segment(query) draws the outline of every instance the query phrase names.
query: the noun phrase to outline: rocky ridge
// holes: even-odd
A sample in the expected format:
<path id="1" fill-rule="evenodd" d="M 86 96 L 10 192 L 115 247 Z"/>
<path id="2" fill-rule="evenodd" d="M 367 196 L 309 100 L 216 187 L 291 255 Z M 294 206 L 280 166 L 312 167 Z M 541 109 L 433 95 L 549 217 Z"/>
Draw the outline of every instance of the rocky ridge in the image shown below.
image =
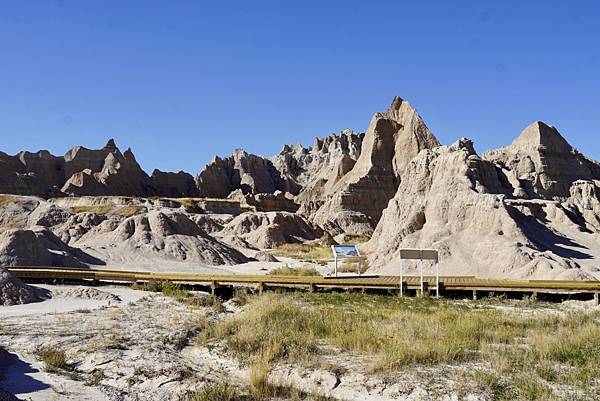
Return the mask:
<path id="1" fill-rule="evenodd" d="M 60 186 L 59 195 L 90 192 L 106 196 L 61 198 L 49 202 L 33 197 L 23 197 L 14 203 L 9 196 L 0 201 L 0 229 L 4 243 L 11 243 L 0 254 L 8 263 L 26 263 L 26 253 L 37 255 L 47 263 L 62 264 L 72 263 L 97 264 L 90 257 L 102 262 L 172 260 L 214 265 L 243 263 L 263 249 L 276 247 L 284 243 L 312 241 L 322 236 L 373 236 L 365 247 L 372 271 L 394 273 L 398 265 L 398 250 L 403 247 L 439 247 L 447 273 L 520 277 L 580 279 L 599 276 L 600 202 L 600 165 L 576 151 L 555 128 L 538 121 L 526 128 L 511 145 L 479 156 L 470 140 L 462 139 L 450 146 L 441 146 L 414 108 L 397 96 L 386 111 L 374 115 L 365 135 L 346 130 L 315 141 L 311 147 L 285 145 L 280 154 L 269 159 L 238 150 L 227 158 L 216 158 L 194 179 L 190 174 L 154 172 L 150 177 L 143 172 L 130 151 L 121 154 L 111 140 L 103 150 L 91 151 L 78 146 L 59 159 L 45 152 L 23 153 L 13 157 L 1 154 L 0 185 L 7 191 L 50 194 Z M 33 244 L 42 244 L 38 250 L 10 254 L 15 238 L 22 236 Z M 184 196 L 216 197 L 220 200 L 176 201 Z M 132 198 L 111 198 L 112 191 L 136 193 Z M 107 199 L 120 204 L 105 211 L 98 210 Z M 172 198 L 139 198 L 160 192 Z M 70 174 L 68 181 L 60 187 L 61 180 Z"/>

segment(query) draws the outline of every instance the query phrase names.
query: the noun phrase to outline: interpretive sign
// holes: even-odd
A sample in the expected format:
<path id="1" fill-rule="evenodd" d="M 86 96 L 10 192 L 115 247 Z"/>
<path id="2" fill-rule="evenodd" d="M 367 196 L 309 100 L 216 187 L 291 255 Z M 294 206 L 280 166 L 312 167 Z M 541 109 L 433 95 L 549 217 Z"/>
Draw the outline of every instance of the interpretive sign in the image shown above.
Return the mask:
<path id="1" fill-rule="evenodd" d="M 361 275 L 362 259 L 360 253 L 355 245 L 331 245 L 334 257 L 334 273 L 337 278 L 338 274 L 338 260 L 350 258 L 358 260 L 357 261 L 358 268 L 357 266 L 358 275 Z"/>

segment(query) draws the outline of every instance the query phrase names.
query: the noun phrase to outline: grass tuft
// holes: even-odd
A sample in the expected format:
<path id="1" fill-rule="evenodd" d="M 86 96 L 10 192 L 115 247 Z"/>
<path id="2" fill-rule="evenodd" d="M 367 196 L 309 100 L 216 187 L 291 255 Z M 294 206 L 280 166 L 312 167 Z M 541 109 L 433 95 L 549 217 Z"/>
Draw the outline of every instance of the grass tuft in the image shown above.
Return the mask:
<path id="1" fill-rule="evenodd" d="M 47 346 L 38 348 L 35 353 L 38 359 L 44 363 L 45 370 L 49 372 L 54 372 L 62 370 L 66 370 L 68 367 L 65 352 L 61 349 L 57 347 L 51 346 Z"/>
<path id="2" fill-rule="evenodd" d="M 270 275 L 291 276 L 320 276 L 320 274 L 314 267 L 310 266 L 303 266 L 298 268 L 294 268 L 287 266 L 276 268 L 267 273 Z"/>

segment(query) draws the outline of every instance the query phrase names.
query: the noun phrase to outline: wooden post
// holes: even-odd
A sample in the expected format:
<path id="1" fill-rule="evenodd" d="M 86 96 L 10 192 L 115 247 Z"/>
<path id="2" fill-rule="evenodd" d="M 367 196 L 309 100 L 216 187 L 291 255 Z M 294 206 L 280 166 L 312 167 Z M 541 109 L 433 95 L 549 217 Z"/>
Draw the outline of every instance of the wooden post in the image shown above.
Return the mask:
<path id="1" fill-rule="evenodd" d="M 473 290 L 472 293 L 472 297 L 473 301 L 477 301 L 478 297 L 477 299 L 477 290 Z"/>
<path id="2" fill-rule="evenodd" d="M 531 299 L 533 302 L 537 302 L 538 298 L 538 294 L 535 290 L 531 295 Z"/>
<path id="3" fill-rule="evenodd" d="M 594 295 L 594 305 L 596 306 L 600 305 L 600 294 L 599 292 L 595 292 Z"/>
<path id="4" fill-rule="evenodd" d="M 217 295 L 217 289 L 219 288 L 219 284 L 215 281 L 212 281 L 211 284 L 210 289 L 211 287 L 211 294 L 213 297 Z"/>
<path id="5" fill-rule="evenodd" d="M 263 282 L 259 282 L 257 286 L 257 289 L 259 293 L 259 295 L 263 295 L 262 294 L 265 289 L 265 286 Z"/>
<path id="6" fill-rule="evenodd" d="M 316 285 L 314 283 L 310 283 L 308 289 L 310 293 L 312 293 L 316 292 Z"/>

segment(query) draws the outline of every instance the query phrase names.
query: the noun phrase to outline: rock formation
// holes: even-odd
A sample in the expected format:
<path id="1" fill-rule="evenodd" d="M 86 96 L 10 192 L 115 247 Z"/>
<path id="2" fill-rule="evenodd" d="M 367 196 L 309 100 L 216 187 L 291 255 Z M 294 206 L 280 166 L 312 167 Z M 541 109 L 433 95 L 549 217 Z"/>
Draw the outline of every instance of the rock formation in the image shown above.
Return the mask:
<path id="1" fill-rule="evenodd" d="M 22 152 L 12 157 L 0 152 L 0 193 L 24 195 L 33 195 L 47 198 L 57 196 L 74 195 L 79 196 L 84 195 L 159 196 L 197 196 L 197 190 L 191 176 L 185 173 L 163 173 L 156 170 L 151 178 L 142 170 L 130 149 L 122 153 L 111 138 L 102 149 L 94 150 L 79 146 L 73 148 L 61 157 L 51 155 L 48 151 L 40 151 L 36 153 Z"/>
<path id="2" fill-rule="evenodd" d="M 194 178 L 191 174 L 181 171 L 177 173 L 169 172 L 163 172 L 155 169 L 150 179 L 157 195 L 177 198 L 178 197 L 198 197 L 199 193 Z"/>
<path id="3" fill-rule="evenodd" d="M 230 222 L 226 224 L 220 234 L 222 236 L 237 236 L 241 238 L 257 248 L 266 249 L 274 248 L 285 243 L 294 243 L 317 239 L 323 234 L 322 230 L 314 226 L 299 215 L 287 212 L 248 212 L 236 217 Z"/>
<path id="4" fill-rule="evenodd" d="M 590 245 L 599 239 L 581 231 L 580 223 L 569 210 L 556 201 L 509 199 L 515 189 L 500 168 L 476 155 L 470 141 L 462 140 L 452 146 L 423 151 L 409 164 L 396 194 L 389 204 L 367 247 L 370 252 L 370 264 L 375 272 L 398 273 L 400 248 L 426 247 L 440 249 L 444 274 L 470 274 L 486 276 L 577 279 L 590 278 L 599 270 L 588 263 L 599 250 Z"/>
<path id="5" fill-rule="evenodd" d="M 396 97 L 387 111 L 374 115 L 362 143 L 362 150 L 358 159 L 351 169 L 336 182 L 325 189 L 320 206 L 318 200 L 309 205 L 303 202 L 301 211 L 310 215 L 316 223 L 336 233 L 369 234 L 378 222 L 388 202 L 395 194 L 407 164 L 422 150 L 439 146 L 439 142 L 428 129 L 416 111 L 408 102 Z M 319 207 L 312 213 L 315 206 Z"/>
<path id="6" fill-rule="evenodd" d="M 11 273 L 3 267 L 0 266 L 0 305 L 13 305 L 40 302 L 51 297 L 49 291 L 39 288 L 31 286 L 25 284 Z M 4 352 L 1 348 L 0 352 Z"/>
<path id="7" fill-rule="evenodd" d="M 241 205 L 251 208 L 256 211 L 262 211 L 266 212 L 271 211 L 285 211 L 294 213 L 299 209 L 299 205 L 294 200 L 294 196 L 288 192 L 287 194 L 280 191 L 276 191 L 273 193 L 245 194 L 240 190 L 236 190 L 231 193 L 228 198 L 234 200 L 239 201 Z"/>
<path id="8" fill-rule="evenodd" d="M 364 134 L 357 134 L 347 128 L 338 134 L 334 134 L 321 138 L 316 138 L 312 147 L 306 148 L 300 145 L 293 146 L 285 145 L 279 155 L 272 158 L 273 163 L 285 178 L 293 182 L 292 186 L 305 193 L 314 193 L 321 190 L 325 183 L 330 182 L 331 184 L 351 170 L 360 155 Z"/>
<path id="9" fill-rule="evenodd" d="M 556 128 L 547 125 L 540 121 L 536 121 L 525 129 L 510 146 L 485 153 L 485 158 L 496 162 L 508 171 L 507 175 L 515 187 L 515 196 L 522 197 L 563 200 L 569 197 L 571 185 L 578 180 L 600 180 L 600 166 L 595 162 L 587 158 L 575 150 L 561 135 Z"/>
<path id="10" fill-rule="evenodd" d="M 90 230 L 70 245 L 81 248 L 94 249 L 94 253 L 104 260 L 108 258 L 114 263 L 119 261 L 126 262 L 155 262 L 162 259 L 166 260 L 196 262 L 208 265 L 218 265 L 243 263 L 249 260 L 244 255 L 234 249 L 210 236 L 203 231 L 185 213 L 175 212 L 151 211 L 144 214 L 134 216 L 121 220 L 117 218 L 109 218 Z"/>
<path id="11" fill-rule="evenodd" d="M 0 266 L 46 266 L 69 267 L 86 267 L 90 264 L 102 265 L 104 262 L 91 256 L 80 249 L 74 248 L 65 244 L 54 234 L 47 228 L 38 226 L 30 229 L 14 229 L 8 230 L 0 234 Z"/>
<path id="12" fill-rule="evenodd" d="M 230 157 L 225 158 L 215 157 L 196 178 L 198 189 L 201 197 L 227 198 L 232 191 L 240 190 L 245 194 L 272 193 L 278 190 L 286 192 L 296 192 L 292 182 L 283 177 L 270 160 L 257 155 L 249 154 L 241 149 L 236 149 Z"/>
<path id="13" fill-rule="evenodd" d="M 585 181 L 582 180 L 574 182 L 570 189 L 571 197 L 567 200 L 574 205 L 583 218 L 590 229 L 600 232 L 600 181 Z"/>

